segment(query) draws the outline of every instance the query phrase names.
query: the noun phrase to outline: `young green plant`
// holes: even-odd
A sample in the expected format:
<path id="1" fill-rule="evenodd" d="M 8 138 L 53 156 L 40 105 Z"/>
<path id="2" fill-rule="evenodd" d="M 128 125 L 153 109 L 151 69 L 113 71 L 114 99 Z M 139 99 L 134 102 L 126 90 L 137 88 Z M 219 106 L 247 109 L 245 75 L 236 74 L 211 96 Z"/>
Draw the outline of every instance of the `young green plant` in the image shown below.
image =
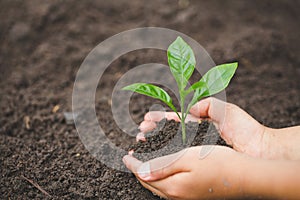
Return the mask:
<path id="1" fill-rule="evenodd" d="M 195 68 L 196 62 L 194 54 L 191 48 L 181 37 L 177 37 L 177 39 L 168 47 L 167 54 L 170 70 L 176 81 L 178 86 L 178 90 L 180 99 L 180 108 L 181 112 L 179 113 L 173 104 L 170 95 L 166 91 L 159 87 L 152 84 L 146 83 L 135 83 L 122 88 L 122 90 L 127 90 L 142 94 L 162 101 L 176 113 L 181 122 L 182 134 L 182 141 L 185 145 L 186 139 L 186 135 L 185 120 L 189 111 L 191 107 L 201 99 L 218 93 L 227 87 L 237 68 L 238 64 L 237 62 L 233 63 L 222 64 L 214 67 L 209 70 L 199 81 L 193 84 L 187 88 L 188 81 L 193 73 Z M 194 92 L 193 97 L 185 109 L 185 102 L 187 95 L 192 92 Z"/>

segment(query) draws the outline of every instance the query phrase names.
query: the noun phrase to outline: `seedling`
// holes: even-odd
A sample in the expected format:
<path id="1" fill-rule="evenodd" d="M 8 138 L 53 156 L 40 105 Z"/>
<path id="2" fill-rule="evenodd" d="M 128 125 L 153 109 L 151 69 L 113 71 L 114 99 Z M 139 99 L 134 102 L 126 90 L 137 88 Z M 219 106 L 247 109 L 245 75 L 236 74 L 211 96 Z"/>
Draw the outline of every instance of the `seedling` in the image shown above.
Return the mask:
<path id="1" fill-rule="evenodd" d="M 195 68 L 196 63 L 194 54 L 191 48 L 181 37 L 177 37 L 177 39 L 168 47 L 167 54 L 170 70 L 174 77 L 177 83 L 179 92 L 180 102 L 180 108 L 181 112 L 179 113 L 173 104 L 171 98 L 167 92 L 161 88 L 152 84 L 146 83 L 135 83 L 122 88 L 122 90 L 127 90 L 139 93 L 162 101 L 176 113 L 181 122 L 182 134 L 182 141 L 185 145 L 186 138 L 185 120 L 187 116 L 188 112 L 193 105 L 201 99 L 218 93 L 227 87 L 237 68 L 238 64 L 237 62 L 233 63 L 222 64 L 214 67 L 209 70 L 199 81 L 187 88 L 187 84 Z M 185 102 L 187 95 L 192 92 L 194 92 L 193 97 L 185 109 Z"/>

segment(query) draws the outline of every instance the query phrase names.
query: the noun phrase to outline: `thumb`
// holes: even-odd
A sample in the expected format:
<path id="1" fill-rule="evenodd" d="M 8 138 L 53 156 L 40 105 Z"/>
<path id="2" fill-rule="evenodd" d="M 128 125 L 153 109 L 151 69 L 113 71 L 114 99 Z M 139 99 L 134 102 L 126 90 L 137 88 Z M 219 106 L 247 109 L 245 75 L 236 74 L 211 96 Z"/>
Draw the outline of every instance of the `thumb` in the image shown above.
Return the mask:
<path id="1" fill-rule="evenodd" d="M 208 117 L 210 118 L 219 125 L 219 128 L 221 128 L 224 122 L 225 118 L 226 108 L 228 105 L 229 104 L 225 102 L 212 97 L 211 97 L 204 99 L 195 104 L 190 110 L 190 113 L 196 117 Z"/>
<path id="2" fill-rule="evenodd" d="M 183 153 L 184 154 L 186 150 L 183 150 L 177 153 L 153 159 L 149 161 L 142 163 L 137 169 L 137 174 L 139 178 L 145 181 L 156 181 L 162 179 L 164 179 L 179 172 L 187 171 L 186 167 L 182 161 L 183 157 Z"/>

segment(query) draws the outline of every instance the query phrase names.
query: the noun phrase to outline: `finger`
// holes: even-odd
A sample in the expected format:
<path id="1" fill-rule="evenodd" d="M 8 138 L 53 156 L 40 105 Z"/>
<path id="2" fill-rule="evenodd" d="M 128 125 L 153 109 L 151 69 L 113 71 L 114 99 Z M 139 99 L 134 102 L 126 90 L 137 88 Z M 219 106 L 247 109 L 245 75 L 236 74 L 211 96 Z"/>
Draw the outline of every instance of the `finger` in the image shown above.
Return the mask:
<path id="1" fill-rule="evenodd" d="M 144 121 L 140 124 L 139 128 L 141 132 L 145 133 L 150 131 L 156 128 L 156 126 L 157 126 L 155 122 L 151 121 Z"/>
<path id="2" fill-rule="evenodd" d="M 123 157 L 123 161 L 127 168 L 135 174 L 137 178 L 143 186 L 153 192 L 161 197 L 166 198 L 168 197 L 162 192 L 153 186 L 152 186 L 148 183 L 147 183 L 140 178 L 137 173 L 138 168 L 141 166 L 142 162 L 132 156 L 128 155 L 127 155 Z"/>
<path id="3" fill-rule="evenodd" d="M 194 193 L 188 193 L 190 192 L 185 190 L 189 189 L 186 186 L 190 185 L 191 177 L 190 172 L 180 172 L 163 179 L 161 179 L 157 181 L 146 182 L 140 179 L 139 180 L 142 184 L 144 187 L 148 188 L 152 191 L 163 197 L 168 199 L 168 197 L 172 199 L 193 199 L 188 197 L 189 194 L 193 194 Z"/>
<path id="4" fill-rule="evenodd" d="M 127 155 L 123 157 L 123 161 L 127 168 L 135 174 L 141 179 L 144 181 L 150 181 L 159 180 L 167 177 L 177 172 L 182 171 L 185 169 L 184 165 L 180 161 L 181 157 L 182 157 L 186 150 L 182 150 L 182 151 L 162 157 L 156 158 L 152 160 L 143 163 L 137 159 L 132 156 L 128 155 Z"/>
<path id="5" fill-rule="evenodd" d="M 172 119 L 176 121 L 180 121 L 180 120 L 176 113 L 174 112 L 169 112 L 155 111 L 151 111 L 145 114 L 147 115 L 144 116 L 144 120 L 147 121 L 159 122 L 160 121 L 165 118 L 168 120 L 172 120 Z"/>
<path id="6" fill-rule="evenodd" d="M 125 155 L 122 160 L 123 160 L 123 162 L 129 170 L 133 172 L 134 173 L 136 173 L 138 168 L 142 165 L 142 162 L 130 155 Z"/>
<path id="7" fill-rule="evenodd" d="M 144 118 L 145 121 L 151 121 L 158 122 L 165 118 L 168 120 L 174 120 L 178 122 L 180 121 L 179 117 L 178 116 L 175 112 L 168 112 L 156 111 L 152 111 L 147 113 L 146 114 Z M 185 121 L 186 122 L 192 121 L 193 122 L 198 122 L 199 120 L 199 118 L 188 114 Z M 181 115 L 180 111 L 178 114 Z"/>
<path id="8" fill-rule="evenodd" d="M 141 133 L 138 133 L 136 137 L 136 141 L 146 141 L 145 137 L 145 133 L 149 132 L 156 128 L 157 126 L 155 122 L 161 120 L 163 116 L 164 117 L 167 117 L 168 120 L 174 119 L 178 121 L 178 116 L 173 112 L 169 112 L 169 113 L 157 111 L 151 111 L 153 112 L 148 112 L 145 116 L 145 121 L 142 122 L 139 127 Z M 190 121 L 195 122 L 199 122 L 200 120 L 200 119 L 192 115 L 187 115 L 186 120 L 184 121 L 188 122 Z"/>
<path id="9" fill-rule="evenodd" d="M 137 143 L 139 141 L 141 141 L 145 142 L 146 141 L 145 134 L 142 132 L 141 132 L 137 134 L 136 139 Z"/>
<path id="10" fill-rule="evenodd" d="M 202 120 L 198 117 L 196 117 L 192 115 L 188 114 L 185 120 L 186 124 L 188 122 L 199 122 Z"/>
<path id="11" fill-rule="evenodd" d="M 210 97 L 200 101 L 193 106 L 190 110 L 190 113 L 196 117 L 208 117 L 219 124 L 221 124 L 224 122 L 225 116 L 225 110 L 227 105 L 228 107 L 228 103 L 222 101 L 212 97 Z"/>
<path id="12" fill-rule="evenodd" d="M 188 150 L 182 150 L 180 152 L 157 158 L 154 159 L 143 163 L 137 168 L 137 172 L 136 172 L 139 178 L 145 181 L 154 181 L 164 179 L 176 173 L 181 172 L 188 171 L 187 167 L 183 161 L 183 157 L 185 153 Z"/>
<path id="13" fill-rule="evenodd" d="M 139 177 L 137 172 L 138 168 L 142 165 L 142 162 L 132 156 L 128 155 L 127 155 L 123 157 L 123 161 L 127 168 L 134 173 L 137 178 L 144 187 L 149 190 L 161 197 L 167 199 L 167 197 L 164 193 L 154 186 L 144 181 Z M 155 185 L 154 182 L 153 184 Z"/>
<path id="14" fill-rule="evenodd" d="M 139 181 L 143 186 L 144 187 L 152 192 L 157 195 L 161 197 L 161 198 L 168 199 L 167 195 L 161 191 L 157 188 L 146 182 L 145 182 L 142 180 L 137 176 L 137 178 Z"/>

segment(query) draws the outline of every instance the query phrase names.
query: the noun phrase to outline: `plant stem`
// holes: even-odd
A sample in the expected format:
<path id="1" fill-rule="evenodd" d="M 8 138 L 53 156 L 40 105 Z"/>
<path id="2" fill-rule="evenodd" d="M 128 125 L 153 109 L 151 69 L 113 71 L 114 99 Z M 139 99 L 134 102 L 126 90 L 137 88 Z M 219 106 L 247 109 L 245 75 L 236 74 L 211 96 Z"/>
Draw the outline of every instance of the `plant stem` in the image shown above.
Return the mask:
<path id="1" fill-rule="evenodd" d="M 186 142 L 186 133 L 185 124 L 185 120 L 183 117 L 181 120 L 182 135 L 182 141 L 184 145 Z"/>
<path id="2" fill-rule="evenodd" d="M 191 101 L 188 105 L 185 116 L 183 117 L 186 118 L 187 116 L 189 111 L 194 104 L 193 105 Z"/>
<path id="3" fill-rule="evenodd" d="M 180 94 L 180 102 L 181 106 L 180 104 L 181 110 L 181 120 L 182 136 L 182 141 L 184 145 L 186 141 L 186 135 L 185 124 L 185 120 L 186 116 L 185 115 L 185 111 L 184 107 L 185 99 L 184 91 L 181 91 Z"/>

